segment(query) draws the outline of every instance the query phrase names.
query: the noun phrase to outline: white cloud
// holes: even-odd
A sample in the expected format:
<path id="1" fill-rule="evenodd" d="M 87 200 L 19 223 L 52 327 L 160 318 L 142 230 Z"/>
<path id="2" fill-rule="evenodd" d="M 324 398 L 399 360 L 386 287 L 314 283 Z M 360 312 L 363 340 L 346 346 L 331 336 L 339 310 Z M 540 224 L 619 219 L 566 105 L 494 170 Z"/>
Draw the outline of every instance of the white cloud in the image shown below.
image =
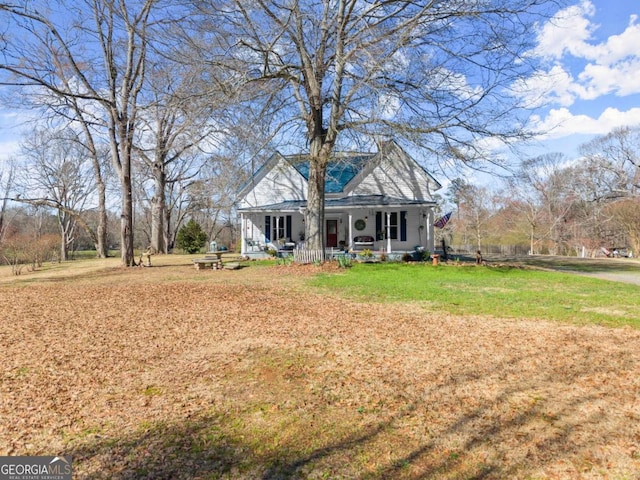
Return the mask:
<path id="1" fill-rule="evenodd" d="M 575 134 L 598 135 L 603 135 L 609 133 L 613 128 L 631 125 L 640 125 L 640 108 L 633 108 L 624 112 L 614 108 L 606 108 L 598 118 L 593 118 L 586 115 L 574 115 L 566 108 L 552 109 L 544 119 L 538 116 L 532 118 L 532 128 L 536 131 L 541 132 L 539 139 L 548 139 L 561 137 Z"/>
<path id="2" fill-rule="evenodd" d="M 540 27 L 537 33 L 538 46 L 533 53 L 550 64 L 546 70 L 539 71 L 526 81 L 527 90 L 520 84 L 513 89 L 529 101 L 536 98 L 551 104 L 568 107 L 578 100 L 593 100 L 608 94 L 626 96 L 640 93 L 640 49 L 640 26 L 637 15 L 631 15 L 628 23 L 622 33 L 611 36 L 599 43 L 593 42 L 594 34 L 599 27 L 593 20 L 597 13 L 593 3 L 589 0 L 583 1 L 560 11 L 549 21 Z M 536 106 L 540 106 L 543 102 L 531 102 Z"/>
<path id="3" fill-rule="evenodd" d="M 3 161 L 7 160 L 18 153 L 20 148 L 20 145 L 18 141 L 13 141 L 9 140 L 5 141 L 0 140 L 0 170 Z"/>
<path id="4" fill-rule="evenodd" d="M 614 65 L 594 64 L 588 64 L 580 74 L 579 79 L 584 87 L 584 93 L 579 97 L 582 99 L 594 99 L 606 94 L 613 93 L 619 96 L 625 96 L 640 93 L 640 57 L 619 62 Z"/>
<path id="5" fill-rule="evenodd" d="M 596 28 L 588 18 L 595 16 L 595 8 L 590 0 L 583 1 L 560 11 L 538 30 L 538 46 L 534 52 L 539 56 L 550 59 L 560 59 L 566 53 L 579 57 L 589 56 L 590 46 L 586 43 Z"/>
<path id="6" fill-rule="evenodd" d="M 584 87 L 576 83 L 571 74 L 560 65 L 555 65 L 548 71 L 544 71 L 540 70 L 530 77 L 516 83 L 512 88 L 516 95 L 523 99 L 528 108 L 535 108 L 544 106 L 550 104 L 556 104 L 562 106 L 568 106 L 572 105 L 577 97 L 583 95 Z"/>
<path id="7" fill-rule="evenodd" d="M 630 20 L 625 30 L 620 34 L 611 36 L 603 43 L 594 46 L 590 51 L 591 55 L 583 57 L 602 64 L 613 64 L 631 57 L 638 58 L 638 42 L 640 39 L 640 26 L 636 23 L 638 19 L 638 15 L 631 15 Z"/>
<path id="8" fill-rule="evenodd" d="M 400 100 L 397 95 L 380 95 L 377 100 L 376 111 L 380 118 L 385 119 L 390 119 L 394 118 L 397 114 L 401 107 Z"/>

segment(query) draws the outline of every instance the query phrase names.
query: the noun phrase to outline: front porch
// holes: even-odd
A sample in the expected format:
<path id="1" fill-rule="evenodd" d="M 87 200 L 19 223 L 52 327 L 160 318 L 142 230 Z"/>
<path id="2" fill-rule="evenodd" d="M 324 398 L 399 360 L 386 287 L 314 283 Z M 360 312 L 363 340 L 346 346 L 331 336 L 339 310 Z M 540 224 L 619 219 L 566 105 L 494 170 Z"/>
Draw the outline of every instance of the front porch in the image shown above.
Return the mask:
<path id="1" fill-rule="evenodd" d="M 294 250 L 281 250 L 276 253 L 275 258 L 280 259 L 291 260 L 296 263 L 314 263 L 318 261 L 335 261 L 346 255 L 350 261 L 369 263 L 384 262 L 384 261 L 395 262 L 406 261 L 407 255 L 409 255 L 411 261 L 423 261 L 430 260 L 432 252 L 419 248 L 406 251 L 393 251 L 389 253 L 385 251 L 364 249 L 365 250 L 351 250 L 351 251 L 333 248 L 325 249 L 324 256 L 320 256 L 320 251 L 295 248 Z M 265 251 L 251 253 L 245 256 L 254 260 L 273 258 L 271 254 Z"/>
<path id="2" fill-rule="evenodd" d="M 366 249 L 379 253 L 399 255 L 415 251 L 417 246 L 428 251 L 434 251 L 434 236 L 433 225 L 434 219 L 433 202 L 411 201 L 380 196 L 352 197 L 327 200 L 323 228 L 326 256 L 330 258 L 342 252 L 356 252 Z M 304 217 L 306 201 L 288 201 L 280 204 L 258 207 L 241 209 L 241 255 L 253 258 L 267 257 L 269 251 L 280 252 L 305 248 L 304 234 L 305 230 Z"/>

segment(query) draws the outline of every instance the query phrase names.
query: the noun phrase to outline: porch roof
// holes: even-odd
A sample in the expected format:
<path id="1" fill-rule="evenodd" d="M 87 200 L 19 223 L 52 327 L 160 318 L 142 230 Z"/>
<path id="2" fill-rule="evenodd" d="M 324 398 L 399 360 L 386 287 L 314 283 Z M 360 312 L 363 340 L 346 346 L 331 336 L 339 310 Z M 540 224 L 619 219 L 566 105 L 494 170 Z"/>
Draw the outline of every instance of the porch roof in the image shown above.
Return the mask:
<path id="1" fill-rule="evenodd" d="M 434 206 L 437 202 L 422 200 L 413 200 L 396 198 L 385 195 L 361 195 L 339 198 L 325 199 L 325 210 L 338 210 L 348 208 L 375 208 L 396 207 L 419 206 Z M 238 210 L 242 212 L 264 212 L 268 211 L 293 212 L 306 208 L 307 204 L 307 200 L 291 200 L 274 204 L 243 208 Z"/>

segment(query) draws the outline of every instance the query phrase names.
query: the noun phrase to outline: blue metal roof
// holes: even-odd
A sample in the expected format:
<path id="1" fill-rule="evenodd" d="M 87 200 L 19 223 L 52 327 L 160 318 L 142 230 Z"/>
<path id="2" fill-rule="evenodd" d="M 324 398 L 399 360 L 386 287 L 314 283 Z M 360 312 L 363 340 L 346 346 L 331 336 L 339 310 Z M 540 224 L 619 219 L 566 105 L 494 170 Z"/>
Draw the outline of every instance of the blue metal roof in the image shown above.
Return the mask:
<path id="1" fill-rule="evenodd" d="M 359 154 L 344 154 L 339 157 L 334 157 L 327 165 L 325 185 L 325 193 L 338 193 L 342 192 L 347 184 L 361 171 L 364 166 L 375 154 L 357 153 Z M 310 163 L 307 156 L 293 155 L 285 157 L 298 172 L 308 181 L 309 179 L 309 167 Z"/>

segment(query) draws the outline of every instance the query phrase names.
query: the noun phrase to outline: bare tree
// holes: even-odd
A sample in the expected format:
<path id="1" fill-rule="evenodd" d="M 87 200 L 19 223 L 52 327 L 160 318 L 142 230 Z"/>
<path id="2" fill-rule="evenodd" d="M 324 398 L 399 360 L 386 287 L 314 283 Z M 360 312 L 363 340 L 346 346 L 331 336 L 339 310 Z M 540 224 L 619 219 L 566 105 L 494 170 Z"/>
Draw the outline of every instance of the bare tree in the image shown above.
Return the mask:
<path id="1" fill-rule="evenodd" d="M 209 239 L 227 243 L 231 243 L 235 234 L 235 228 L 234 221 L 236 193 L 246 179 L 234 156 L 218 158 L 214 161 L 207 164 L 203 169 L 200 180 L 193 183 L 189 190 L 189 194 L 194 210 L 194 217 L 201 224 Z"/>
<path id="2" fill-rule="evenodd" d="M 628 198 L 614 202 L 607 207 L 613 220 L 620 228 L 624 232 L 630 247 L 636 256 L 640 253 L 640 197 Z"/>
<path id="3" fill-rule="evenodd" d="M 200 66 L 192 65 L 186 70 L 166 62 L 154 66 L 153 72 L 149 75 L 150 83 L 148 90 L 149 104 L 140 115 L 141 125 L 139 129 L 141 137 L 135 152 L 144 162 L 153 181 L 153 193 L 150 198 L 151 210 L 151 247 L 160 253 L 168 253 L 169 235 L 165 224 L 167 204 L 166 197 L 167 184 L 173 182 L 195 177 L 201 167 L 197 163 L 206 157 L 200 151 L 204 144 L 215 144 L 214 134 L 222 128 L 212 120 L 213 112 L 220 107 L 221 95 L 198 80 L 202 73 Z M 179 162 L 183 163 L 175 169 L 173 165 Z M 177 173 L 179 177 L 172 177 L 172 173 Z"/>
<path id="4" fill-rule="evenodd" d="M 458 208 L 456 219 L 456 230 L 462 231 L 464 238 L 472 237 L 477 250 L 481 250 L 483 241 L 488 235 L 488 223 L 494 211 L 493 205 L 491 205 L 491 195 L 487 188 L 481 187 L 459 180 L 454 183 L 455 189 L 452 191 L 453 197 Z"/>
<path id="5" fill-rule="evenodd" d="M 36 130 L 24 140 L 22 147 L 22 158 L 28 162 L 22 170 L 20 190 L 22 191 L 19 201 L 35 206 L 55 208 L 60 232 L 60 260 L 67 261 L 69 249 L 74 243 L 78 222 L 96 240 L 96 233 L 91 230 L 81 215 L 94 193 L 94 186 L 92 182 L 92 168 L 85 155 L 85 150 L 62 132 L 54 131 Z"/>
<path id="6" fill-rule="evenodd" d="M 90 233 L 98 258 L 106 258 L 108 254 L 107 238 L 108 232 L 108 222 L 106 198 L 108 176 L 112 173 L 109 167 L 110 158 L 109 149 L 104 120 L 95 116 L 96 112 L 87 101 L 77 97 L 53 95 L 49 93 L 31 89 L 22 90 L 22 95 L 12 95 L 7 92 L 2 98 L 5 103 L 17 109 L 23 108 L 36 109 L 41 114 L 30 122 L 36 129 L 44 127 L 64 130 L 66 136 L 84 149 L 85 156 L 91 161 L 96 192 L 96 226 L 94 231 Z"/>
<path id="7" fill-rule="evenodd" d="M 509 199 L 509 207 L 516 212 L 519 218 L 526 220 L 527 233 L 530 254 L 535 254 L 537 251 L 537 243 L 540 238 L 539 231 L 544 224 L 544 206 L 541 202 L 537 190 L 532 188 L 525 171 L 506 180 Z"/>
<path id="8" fill-rule="evenodd" d="M 106 164 L 109 159 L 109 149 L 101 135 L 101 122 L 97 121 L 81 108 L 79 98 L 69 97 L 61 99 L 72 113 L 72 125 L 78 129 L 70 138 L 83 148 L 86 155 L 93 167 L 93 177 L 96 191 L 97 203 L 97 224 L 95 232 L 91 234 L 98 258 L 106 258 L 108 254 L 107 236 L 108 232 L 108 219 L 106 201 L 106 195 L 107 187 L 105 178 L 109 170 Z M 61 109 L 54 110 L 57 114 Z"/>
<path id="9" fill-rule="evenodd" d="M 580 152 L 583 156 L 585 161 L 594 166 L 598 171 L 591 171 L 602 184 L 601 193 L 611 199 L 635 195 L 640 195 L 640 126 L 618 128 L 606 135 L 598 137 L 580 146 Z"/>
<path id="10" fill-rule="evenodd" d="M 133 208 L 131 174 L 131 161 L 139 108 L 138 99 L 144 83 L 148 50 L 151 39 L 149 31 L 156 0 L 119 1 L 115 0 L 86 0 L 62 1 L 55 3 L 36 1 L 22 4 L 0 3 L 0 21 L 8 26 L 0 68 L 5 74 L 1 83 L 20 86 L 60 98 L 81 100 L 83 111 L 92 113 L 95 118 L 101 118 L 109 141 L 111 160 L 120 180 L 121 198 L 121 258 L 123 265 L 135 265 L 133 235 Z"/>
<path id="11" fill-rule="evenodd" d="M 391 137 L 447 159 L 474 165 L 484 154 L 477 142 L 484 138 L 499 138 L 506 141 L 525 136 L 518 117 L 519 102 L 509 92 L 510 85 L 531 71 L 530 59 L 525 54 L 532 45 L 534 31 L 531 24 L 552 0 L 490 0 L 364 2 L 357 0 L 322 0 L 277 2 L 233 0 L 198 2 L 206 29 L 214 22 L 226 30 L 207 43 L 211 62 L 225 64 L 267 101 L 264 112 L 271 112 L 281 142 L 290 141 L 308 149 L 310 165 L 305 223 L 307 244 L 312 248 L 323 248 L 324 192 L 326 167 L 336 146 L 347 147 L 352 142 L 373 141 Z M 295 142 L 295 130 L 304 131 Z"/>
<path id="12" fill-rule="evenodd" d="M 568 214 L 574 206 L 575 197 L 572 184 L 567 182 L 567 159 L 561 153 L 551 153 L 524 160 L 519 171 L 520 180 L 530 186 L 531 192 L 536 194 L 538 204 L 544 213 L 540 225 L 541 237 L 552 241 L 551 252 L 555 254 L 561 251 L 564 233 L 563 226 L 566 222 Z"/>
<path id="13" fill-rule="evenodd" d="M 15 172 L 15 161 L 11 159 L 4 163 L 4 167 L 0 171 L 0 245 L 1 245 L 10 221 L 8 213 L 8 202 L 14 186 Z"/>
<path id="14" fill-rule="evenodd" d="M 639 207 L 638 200 L 640 196 L 640 127 L 625 127 L 616 129 L 581 146 L 580 150 L 583 156 L 582 162 L 576 169 L 575 177 L 584 205 L 585 215 L 590 221 L 585 222 L 598 241 L 612 246 L 626 237 L 636 251 L 639 245 L 638 218 L 634 211 Z"/>

